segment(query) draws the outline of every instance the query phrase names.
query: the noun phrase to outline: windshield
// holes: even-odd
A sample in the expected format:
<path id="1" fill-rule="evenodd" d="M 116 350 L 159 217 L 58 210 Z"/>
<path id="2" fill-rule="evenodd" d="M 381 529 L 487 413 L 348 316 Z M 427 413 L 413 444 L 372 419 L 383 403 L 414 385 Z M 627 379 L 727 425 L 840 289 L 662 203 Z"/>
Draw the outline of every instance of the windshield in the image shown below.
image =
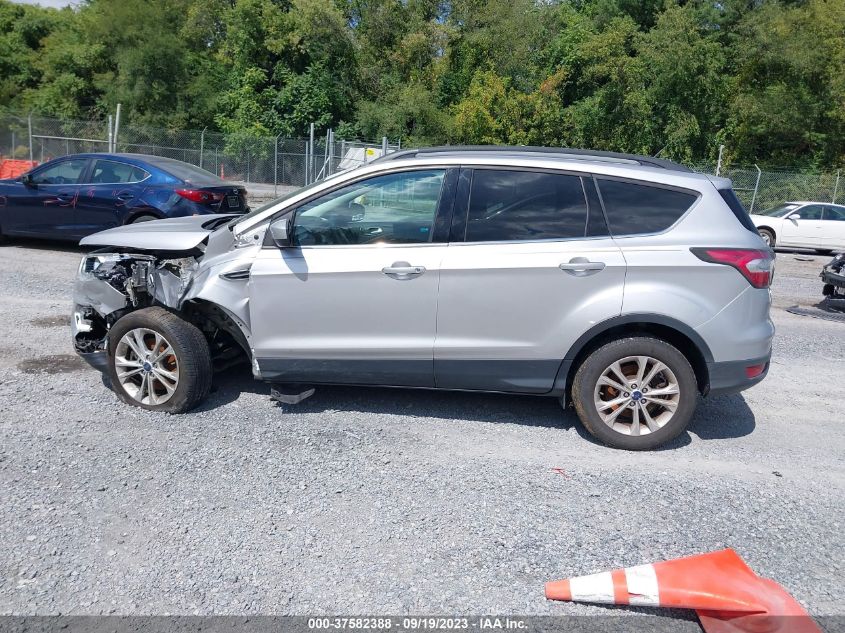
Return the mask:
<path id="1" fill-rule="evenodd" d="M 756 215 L 768 216 L 773 217 L 781 217 L 794 210 L 801 206 L 797 204 L 782 204 L 775 207 L 765 210 L 756 213 Z"/>

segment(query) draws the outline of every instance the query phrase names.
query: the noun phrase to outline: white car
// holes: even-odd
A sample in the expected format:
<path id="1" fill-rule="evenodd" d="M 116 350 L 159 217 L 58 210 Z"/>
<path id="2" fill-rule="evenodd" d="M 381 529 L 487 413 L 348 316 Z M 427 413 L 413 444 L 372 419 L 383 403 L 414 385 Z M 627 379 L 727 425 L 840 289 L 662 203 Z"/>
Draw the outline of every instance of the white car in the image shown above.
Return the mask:
<path id="1" fill-rule="evenodd" d="M 845 206 L 829 203 L 801 201 L 803 202 L 787 202 L 772 208 L 750 215 L 760 235 L 769 246 L 810 248 L 826 254 L 836 251 L 845 251 Z"/>

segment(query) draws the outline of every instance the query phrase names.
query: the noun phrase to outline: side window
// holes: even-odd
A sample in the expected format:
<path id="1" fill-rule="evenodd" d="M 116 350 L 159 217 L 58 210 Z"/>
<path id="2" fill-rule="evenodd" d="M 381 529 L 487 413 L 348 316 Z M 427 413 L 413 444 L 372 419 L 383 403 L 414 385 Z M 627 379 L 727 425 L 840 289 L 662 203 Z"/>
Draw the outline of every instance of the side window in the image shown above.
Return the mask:
<path id="1" fill-rule="evenodd" d="M 465 241 L 504 241 L 575 238 L 584 237 L 587 232 L 587 206 L 581 180 L 578 176 L 522 171 L 476 169 L 473 174 Z"/>
<path id="2" fill-rule="evenodd" d="M 59 162 L 33 174 L 32 182 L 39 185 L 58 184 L 75 184 L 79 182 L 79 178 L 87 163 L 87 159 L 72 159 Z"/>
<path id="3" fill-rule="evenodd" d="M 297 210 L 293 238 L 295 244 L 302 246 L 390 243 L 399 244 L 426 243 L 431 241 L 435 218 L 446 170 L 422 170 L 379 176 L 343 187 L 304 205 Z"/>
<path id="4" fill-rule="evenodd" d="M 801 219 L 808 220 L 822 220 L 823 211 L 824 207 L 820 205 L 809 205 L 797 210 L 801 217 Z"/>
<path id="5" fill-rule="evenodd" d="M 695 195 L 648 185 L 602 179 L 598 179 L 599 189 L 605 206 L 611 234 L 615 236 L 654 233 L 664 231 L 673 224 L 690 208 L 697 198 Z"/>
<path id="6" fill-rule="evenodd" d="M 121 184 L 139 182 L 145 179 L 149 174 L 144 170 L 134 166 L 113 161 L 100 159 L 95 161 L 91 179 L 91 184 Z"/>
<path id="7" fill-rule="evenodd" d="M 838 221 L 845 221 L 845 208 L 830 206 L 825 207 L 824 218 L 825 220 Z"/>

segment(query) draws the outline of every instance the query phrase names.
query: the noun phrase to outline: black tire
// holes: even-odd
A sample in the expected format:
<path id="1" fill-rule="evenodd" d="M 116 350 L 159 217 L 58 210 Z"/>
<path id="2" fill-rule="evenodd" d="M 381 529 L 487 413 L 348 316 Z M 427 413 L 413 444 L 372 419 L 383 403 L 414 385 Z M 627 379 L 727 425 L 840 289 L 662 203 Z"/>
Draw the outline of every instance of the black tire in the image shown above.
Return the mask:
<path id="1" fill-rule="evenodd" d="M 776 245 L 776 241 L 774 233 L 770 229 L 762 228 L 758 229 L 758 233 L 764 240 L 770 248 L 774 248 Z"/>
<path id="2" fill-rule="evenodd" d="M 159 219 L 157 216 L 149 214 L 143 214 L 136 217 L 131 220 L 130 224 L 134 224 L 151 221 L 157 220 Z"/>
<path id="3" fill-rule="evenodd" d="M 608 446 L 628 450 L 646 450 L 654 448 L 672 440 L 685 430 L 696 408 L 698 397 L 698 387 L 695 374 L 687 358 L 675 347 L 660 339 L 644 336 L 638 336 L 612 341 L 595 350 L 585 359 L 576 372 L 571 391 L 575 409 L 585 428 L 595 437 Z M 632 356 L 647 356 L 664 364 L 677 381 L 678 400 L 676 408 L 664 425 L 656 430 L 647 433 L 641 424 L 642 434 L 635 436 L 611 428 L 602 418 L 595 403 L 596 388 L 600 377 L 615 362 Z M 639 396 L 646 403 L 651 398 L 651 404 L 641 406 L 649 406 L 652 412 L 665 412 L 666 408 L 655 404 L 659 399 L 643 394 Z M 634 417 L 623 405 L 616 425 L 624 428 L 626 416 Z M 665 374 L 659 373 L 649 383 L 650 387 L 664 378 Z M 627 396 L 622 394 L 611 398 Z M 636 394 L 631 390 L 632 399 Z M 633 408 L 640 404 L 636 401 Z"/>
<path id="4" fill-rule="evenodd" d="M 820 255 L 827 256 L 831 256 L 834 252 L 835 251 L 828 249 L 815 249 L 815 252 Z"/>
<path id="5" fill-rule="evenodd" d="M 190 410 L 206 398 L 210 390 L 213 372 L 209 348 L 206 340 L 198 328 L 165 309 L 158 307 L 151 307 L 129 313 L 118 320 L 110 330 L 108 350 L 108 371 L 113 390 L 123 402 L 149 410 L 173 413 L 183 413 Z M 166 401 L 160 404 L 144 403 L 134 398 L 120 382 L 115 361 L 117 348 L 122 338 L 129 332 L 139 328 L 149 330 L 162 336 L 173 350 L 178 374 L 178 381 L 173 392 Z"/>

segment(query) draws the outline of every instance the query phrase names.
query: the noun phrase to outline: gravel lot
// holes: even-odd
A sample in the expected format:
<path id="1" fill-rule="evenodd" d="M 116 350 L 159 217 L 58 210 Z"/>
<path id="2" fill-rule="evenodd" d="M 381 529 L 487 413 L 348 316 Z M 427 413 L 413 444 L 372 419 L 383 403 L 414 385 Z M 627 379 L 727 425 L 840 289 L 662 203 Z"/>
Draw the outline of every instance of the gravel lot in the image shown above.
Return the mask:
<path id="1" fill-rule="evenodd" d="M 785 313 L 785 306 L 819 301 L 822 257 L 780 252 L 774 288 L 777 335 L 770 378 L 742 395 L 704 400 L 688 432 L 665 450 L 640 454 L 615 451 L 591 442 L 575 419 L 552 399 L 373 389 L 323 388 L 300 406 L 281 406 L 243 369 L 219 376 L 212 398 L 197 412 L 173 417 L 124 406 L 103 385 L 99 375 L 73 356 L 67 324 L 72 280 L 81 250 L 47 243 L 18 241 L 0 251 L 0 614 L 482 613 L 519 614 L 608 614 L 607 608 L 544 601 L 544 581 L 729 547 L 735 548 L 758 573 L 778 580 L 814 614 L 843 615 L 843 426 L 845 324 Z M 692 621 L 678 621 L 679 627 L 700 630 Z"/>

